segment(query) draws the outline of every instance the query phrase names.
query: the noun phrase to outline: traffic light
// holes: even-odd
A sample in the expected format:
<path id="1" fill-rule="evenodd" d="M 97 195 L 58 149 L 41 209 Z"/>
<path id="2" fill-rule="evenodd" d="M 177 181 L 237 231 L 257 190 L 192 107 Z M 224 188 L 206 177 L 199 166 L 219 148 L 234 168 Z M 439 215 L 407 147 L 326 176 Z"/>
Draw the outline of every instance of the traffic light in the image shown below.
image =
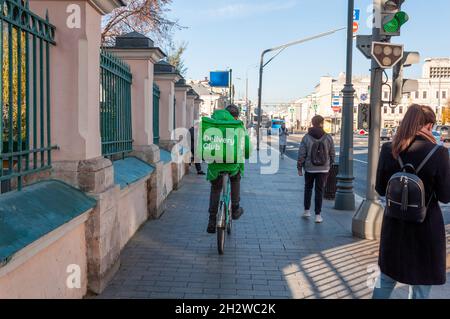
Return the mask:
<path id="1" fill-rule="evenodd" d="M 401 10 L 401 6 L 405 0 L 382 0 L 381 23 L 380 35 L 389 36 L 399 36 L 401 27 L 403 25 L 410 19 L 407 13 Z"/>
<path id="2" fill-rule="evenodd" d="M 403 45 L 394 44 L 382 42 L 372 42 L 372 50 L 371 54 L 377 62 L 381 68 L 388 69 L 386 68 L 391 68 L 399 62 L 403 57 Z"/>
<path id="3" fill-rule="evenodd" d="M 368 130 L 370 127 L 370 104 L 362 103 L 361 102 L 358 106 L 358 130 L 365 129 L 363 130 Z"/>
<path id="4" fill-rule="evenodd" d="M 391 104 L 396 105 L 400 104 L 402 100 L 403 94 L 408 93 L 414 92 L 418 90 L 418 81 L 409 79 L 403 79 L 403 68 L 408 67 L 414 64 L 420 63 L 420 54 L 417 52 L 405 52 L 402 60 L 393 67 L 392 93 L 392 99 Z"/>

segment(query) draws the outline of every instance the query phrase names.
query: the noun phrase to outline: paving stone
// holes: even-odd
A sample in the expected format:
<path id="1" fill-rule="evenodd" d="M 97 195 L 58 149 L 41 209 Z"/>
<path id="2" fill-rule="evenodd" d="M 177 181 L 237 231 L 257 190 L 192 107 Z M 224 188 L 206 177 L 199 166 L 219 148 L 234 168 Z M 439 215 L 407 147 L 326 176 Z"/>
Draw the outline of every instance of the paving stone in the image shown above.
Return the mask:
<path id="1" fill-rule="evenodd" d="M 205 179 L 194 174 L 186 176 L 180 189 L 170 194 L 166 201 L 167 209 L 160 219 L 149 221 L 143 225 L 122 251 L 121 267 L 108 288 L 98 298 L 192 298 L 233 299 L 256 298 L 371 298 L 371 290 L 366 286 L 367 266 L 377 262 L 378 242 L 353 238 L 351 233 L 352 213 L 334 211 L 332 201 L 324 201 L 324 223 L 317 225 L 314 221 L 301 219 L 303 191 L 303 180 L 298 178 L 296 171 L 296 162 L 289 159 L 280 162 L 281 168 L 276 175 L 262 175 L 258 164 L 247 164 L 241 187 L 241 204 L 246 213 L 234 224 L 232 235 L 226 237 L 225 254 L 220 257 L 217 252 L 216 236 L 207 234 L 205 230 L 208 216 L 209 184 Z M 432 288 L 432 298 L 450 298 L 450 278 L 449 274 L 447 285 Z M 407 288 L 402 287 L 395 290 L 395 298 L 407 298 Z"/>

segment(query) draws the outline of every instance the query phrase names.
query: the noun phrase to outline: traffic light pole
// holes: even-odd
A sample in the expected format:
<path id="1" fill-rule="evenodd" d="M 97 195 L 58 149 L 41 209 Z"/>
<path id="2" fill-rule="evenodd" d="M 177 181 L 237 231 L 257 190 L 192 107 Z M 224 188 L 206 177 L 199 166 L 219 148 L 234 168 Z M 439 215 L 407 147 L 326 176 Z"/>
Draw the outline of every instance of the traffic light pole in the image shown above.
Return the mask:
<path id="1" fill-rule="evenodd" d="M 366 198 L 360 206 L 352 221 L 352 232 L 354 236 L 367 239 L 377 239 L 379 237 L 384 209 L 375 190 L 376 173 L 378 164 L 380 148 L 381 115 L 382 101 L 382 81 L 383 71 L 374 58 L 372 58 L 371 67 L 370 119 L 369 138 L 368 161 L 367 179 Z M 372 33 L 372 40 L 377 42 L 381 40 L 380 30 L 374 22 Z M 381 0 L 374 0 L 374 7 L 377 13 L 381 12 Z"/>
<path id="2" fill-rule="evenodd" d="M 342 117 L 341 140 L 341 145 L 339 159 L 339 173 L 337 177 L 337 187 L 335 203 L 335 209 L 340 210 L 355 210 L 355 198 L 353 186 L 353 133 L 354 95 L 355 91 L 352 82 L 352 69 L 353 47 L 353 22 L 354 0 L 348 0 L 348 15 L 347 38 L 347 50 L 346 73 L 346 83 L 343 90 L 343 106 Z"/>

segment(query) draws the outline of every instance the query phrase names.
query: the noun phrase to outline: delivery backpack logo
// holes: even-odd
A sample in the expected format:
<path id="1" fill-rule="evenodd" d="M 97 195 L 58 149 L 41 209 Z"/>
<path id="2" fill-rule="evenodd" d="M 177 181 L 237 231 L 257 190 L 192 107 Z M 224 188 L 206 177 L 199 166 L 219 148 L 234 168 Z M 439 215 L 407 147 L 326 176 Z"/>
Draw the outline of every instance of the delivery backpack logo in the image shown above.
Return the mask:
<path id="1" fill-rule="evenodd" d="M 244 163 L 245 131 L 240 127 L 230 127 L 230 123 L 225 123 L 227 124 L 208 122 L 202 121 L 200 131 L 199 129 L 200 135 L 198 147 L 198 154 L 201 154 L 201 159 L 209 164 L 214 163 Z"/>
<path id="2" fill-rule="evenodd" d="M 209 151 L 213 150 L 217 152 L 221 151 L 223 143 L 230 146 L 234 146 L 235 143 L 234 138 L 225 138 L 217 136 L 213 136 L 206 134 L 204 137 L 204 141 L 203 148 L 205 151 Z"/>

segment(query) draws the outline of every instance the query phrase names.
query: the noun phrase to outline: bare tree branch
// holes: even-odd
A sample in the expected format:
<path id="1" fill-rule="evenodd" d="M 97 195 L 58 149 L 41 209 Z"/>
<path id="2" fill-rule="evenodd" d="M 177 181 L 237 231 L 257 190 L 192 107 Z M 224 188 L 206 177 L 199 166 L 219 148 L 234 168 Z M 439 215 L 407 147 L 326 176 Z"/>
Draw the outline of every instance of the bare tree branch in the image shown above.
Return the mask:
<path id="1" fill-rule="evenodd" d="M 173 0 L 128 0 L 126 7 L 118 8 L 104 18 L 102 25 L 102 44 L 112 44 L 117 36 L 134 31 L 150 36 L 156 37 L 158 41 L 171 43 L 172 33 L 175 29 L 182 29 L 183 27 L 179 25 L 178 21 L 171 21 L 165 15 L 170 11 L 167 7 Z"/>

